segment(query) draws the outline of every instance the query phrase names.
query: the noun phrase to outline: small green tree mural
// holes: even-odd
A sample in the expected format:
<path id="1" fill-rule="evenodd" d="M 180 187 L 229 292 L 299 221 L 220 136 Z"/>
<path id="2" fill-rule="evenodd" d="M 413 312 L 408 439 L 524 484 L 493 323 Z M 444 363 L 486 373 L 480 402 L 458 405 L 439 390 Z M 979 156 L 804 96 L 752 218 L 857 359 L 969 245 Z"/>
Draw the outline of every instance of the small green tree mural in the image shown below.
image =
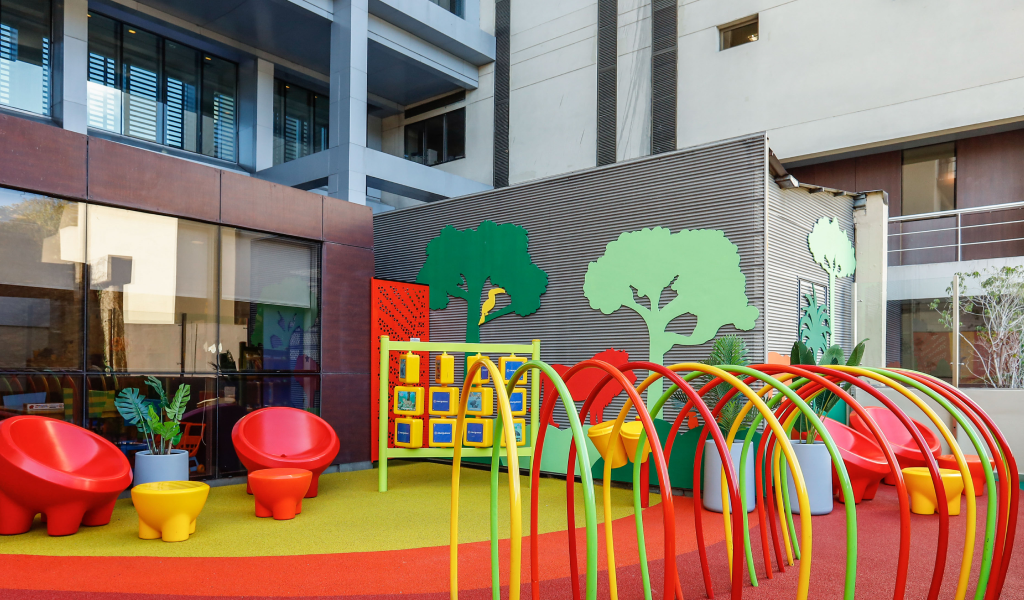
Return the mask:
<path id="1" fill-rule="evenodd" d="M 435 311 L 448 307 L 450 296 L 466 300 L 466 343 L 480 342 L 480 326 L 512 312 L 524 317 L 539 310 L 541 297 L 546 291 L 548 279 L 547 274 L 532 262 L 528 247 L 528 235 L 526 229 L 514 224 L 497 224 L 492 221 L 484 221 L 475 229 L 459 230 L 452 226 L 444 227 L 438 236 L 429 242 L 426 249 L 427 259 L 417 275 L 417 283 L 430 285 L 430 308 Z M 484 287 L 489 280 L 492 286 L 502 288 L 511 300 L 507 305 L 482 315 L 481 306 Z"/>
<path id="2" fill-rule="evenodd" d="M 822 217 L 816 222 L 808 236 L 808 247 L 815 262 L 827 273 L 829 278 L 828 291 L 829 298 L 827 306 L 830 326 L 834 326 L 835 321 L 832 312 L 835 305 L 835 292 L 836 280 L 841 277 L 848 277 L 854 275 L 856 268 L 855 250 L 846 231 L 841 229 L 837 220 L 829 217 Z M 831 342 L 831 334 L 828 341 Z"/>
<path id="3" fill-rule="evenodd" d="M 608 315 L 622 308 L 630 308 L 642 317 L 648 329 L 650 362 L 662 364 L 666 353 L 676 345 L 699 345 L 711 340 L 722 326 L 730 324 L 741 330 L 752 330 L 759 315 L 758 308 L 749 304 L 745 292 L 745 277 L 739 267 L 740 257 L 736 246 L 720 230 L 682 230 L 675 234 L 666 228 L 659 227 L 623 233 L 607 245 L 603 256 L 589 264 L 585 277 L 584 292 L 592 308 Z M 684 314 L 693 314 L 698 320 L 688 336 L 669 330 L 668 325 Z M 650 387 L 649 399 L 660 397 L 662 388 L 660 380 Z"/>
<path id="4" fill-rule="evenodd" d="M 812 289 L 811 293 L 802 295 L 807 304 L 802 308 L 802 315 L 799 322 L 799 341 L 803 343 L 813 351 L 815 358 L 826 351 L 831 335 L 831 326 L 830 317 L 826 306 L 820 303 L 816 294 L 816 290 Z"/>

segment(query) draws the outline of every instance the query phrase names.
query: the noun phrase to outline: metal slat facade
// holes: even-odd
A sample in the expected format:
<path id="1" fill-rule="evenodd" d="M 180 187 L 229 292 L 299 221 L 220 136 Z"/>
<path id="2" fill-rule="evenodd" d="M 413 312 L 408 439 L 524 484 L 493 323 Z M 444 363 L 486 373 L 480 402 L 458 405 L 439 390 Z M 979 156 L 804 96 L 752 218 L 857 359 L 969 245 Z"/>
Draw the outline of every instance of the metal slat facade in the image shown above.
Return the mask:
<path id="1" fill-rule="evenodd" d="M 597 148 L 596 165 L 613 164 L 616 160 L 617 110 L 617 44 L 618 22 L 618 0 L 597 0 L 598 9 L 597 38 L 597 119 L 596 126 Z"/>
<path id="2" fill-rule="evenodd" d="M 535 338 L 541 339 L 542 357 L 546 362 L 570 365 L 610 348 L 627 351 L 632 359 L 648 360 L 648 332 L 640 315 L 623 307 L 609 316 L 591 308 L 583 292 L 584 276 L 590 262 L 602 257 L 606 245 L 624 232 L 662 225 L 676 232 L 682 229 L 720 229 L 738 247 L 748 300 L 762 312 L 752 331 L 740 332 L 725 326 L 718 334 L 736 333 L 746 340 L 753 360 L 764 356 L 764 279 L 766 138 L 760 134 L 691 149 L 673 152 L 382 214 L 374 216 L 376 277 L 413 282 L 424 261 L 426 244 L 445 226 L 474 229 L 484 220 L 521 225 L 529 232 L 529 248 L 533 261 L 548 274 L 549 282 L 539 310 L 526 318 L 511 314 L 492 321 L 481 329 L 481 342 L 526 343 Z M 464 341 L 467 304 L 452 297 L 448 309 L 430 312 L 432 341 Z M 666 356 L 666 363 L 704 360 L 710 350 L 711 342 L 700 346 L 676 346 Z M 694 324 L 694 317 L 687 315 L 672 322 L 669 329 L 686 335 Z"/>
<path id="3" fill-rule="evenodd" d="M 804 188 L 781 189 L 774 181 L 768 181 L 768 284 L 767 349 L 788 356 L 797 337 L 799 318 L 799 298 L 800 280 L 809 291 L 808 282 L 828 289 L 828 274 L 814 262 L 807 245 L 807 237 L 816 221 L 822 217 L 837 218 L 841 228 L 850 235 L 850 244 L 854 242 L 853 199 L 849 196 L 835 196 L 829 192 L 810 193 Z M 854 277 L 837 279 L 835 294 L 836 306 L 833 310 L 833 339 L 849 354 L 853 346 L 853 297 Z"/>
<path id="4" fill-rule="evenodd" d="M 493 157 L 493 187 L 498 188 L 509 186 L 510 159 L 509 152 L 510 62 L 510 38 L 511 0 L 495 0 L 495 22 L 496 56 L 494 71 L 494 134 Z"/>
<path id="5" fill-rule="evenodd" d="M 677 0 L 652 0 L 652 122 L 651 153 L 656 154 L 676 150 L 677 110 L 677 94 L 678 42 L 677 31 L 678 13 Z"/>

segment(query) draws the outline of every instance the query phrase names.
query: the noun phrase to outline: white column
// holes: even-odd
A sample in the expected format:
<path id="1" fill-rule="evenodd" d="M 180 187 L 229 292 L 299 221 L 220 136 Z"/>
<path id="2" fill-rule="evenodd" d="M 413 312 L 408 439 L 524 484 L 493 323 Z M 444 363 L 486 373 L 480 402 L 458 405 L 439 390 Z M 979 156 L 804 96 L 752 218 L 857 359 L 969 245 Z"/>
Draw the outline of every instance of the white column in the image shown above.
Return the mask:
<path id="1" fill-rule="evenodd" d="M 256 105 L 255 118 L 256 122 L 255 133 L 255 170 L 259 171 L 273 166 L 273 157 L 274 145 L 273 132 L 274 86 L 274 64 L 258 57 L 256 68 Z"/>
<path id="2" fill-rule="evenodd" d="M 55 37 L 57 42 L 55 50 L 55 61 L 53 95 L 51 102 L 51 113 L 55 120 L 65 129 L 83 134 L 87 133 L 88 121 L 87 111 L 88 45 L 88 0 L 62 0 L 54 4 L 56 27 Z"/>
<path id="3" fill-rule="evenodd" d="M 870 192 L 864 200 L 856 202 L 854 207 L 856 272 L 855 277 L 855 342 L 868 338 L 862 364 L 871 367 L 885 367 L 887 276 L 887 250 L 888 198 L 886 192 Z"/>
<path id="4" fill-rule="evenodd" d="M 616 160 L 621 161 L 648 155 L 651 151 L 652 95 L 652 74 L 651 55 L 652 49 L 651 0 L 618 0 L 617 39 L 617 109 Z"/>
<path id="5" fill-rule="evenodd" d="M 331 80 L 329 137 L 330 153 L 328 187 L 328 196 L 344 199 L 357 204 L 366 204 L 366 177 L 363 163 L 366 140 L 367 94 L 367 44 L 368 10 L 367 0 L 334 0 L 334 13 L 331 38 Z"/>

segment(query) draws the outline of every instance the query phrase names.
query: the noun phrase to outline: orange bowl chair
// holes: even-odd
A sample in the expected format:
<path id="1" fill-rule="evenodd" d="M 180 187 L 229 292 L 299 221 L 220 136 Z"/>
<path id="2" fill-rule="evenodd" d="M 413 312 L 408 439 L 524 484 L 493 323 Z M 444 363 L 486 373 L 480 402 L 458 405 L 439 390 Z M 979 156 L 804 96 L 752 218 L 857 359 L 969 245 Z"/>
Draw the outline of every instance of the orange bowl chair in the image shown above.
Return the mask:
<path id="1" fill-rule="evenodd" d="M 248 472 L 274 468 L 291 468 L 304 469 L 312 472 L 312 479 L 305 498 L 317 497 L 319 476 L 336 457 L 340 448 L 340 442 L 333 428 L 324 419 L 305 411 L 287 407 L 269 407 L 254 411 L 241 419 L 233 426 L 232 441 L 236 453 Z M 247 491 L 251 494 L 251 488 L 247 486 Z"/>
<path id="2" fill-rule="evenodd" d="M 864 409 L 876 423 L 891 446 L 901 468 L 916 467 L 922 467 L 926 465 L 925 458 L 906 427 L 899 420 L 892 411 L 885 407 L 871 406 Z M 941 450 L 939 437 L 931 428 L 915 420 L 911 421 L 917 427 L 927 444 L 932 455 L 937 458 Z M 850 417 L 850 423 L 853 428 L 866 436 L 871 436 L 870 430 L 862 419 L 854 412 Z M 886 484 L 895 485 L 895 480 L 891 475 L 887 475 L 884 480 Z"/>
<path id="3" fill-rule="evenodd" d="M 830 418 L 826 418 L 822 421 L 838 448 L 848 472 L 855 502 L 857 505 L 864 499 L 873 499 L 883 478 L 890 473 L 889 466 L 882 451 L 874 439 Z M 844 502 L 838 477 L 833 465 L 833 488 L 840 502 Z"/>
<path id="4" fill-rule="evenodd" d="M 49 535 L 57 536 L 75 534 L 81 525 L 96 526 L 108 524 L 118 496 L 133 481 L 128 459 L 109 441 L 81 427 L 59 420 L 38 416 L 27 415 L 13 417 L 0 422 L 0 534 L 8 535 L 28 532 L 36 514 L 43 513 Z"/>

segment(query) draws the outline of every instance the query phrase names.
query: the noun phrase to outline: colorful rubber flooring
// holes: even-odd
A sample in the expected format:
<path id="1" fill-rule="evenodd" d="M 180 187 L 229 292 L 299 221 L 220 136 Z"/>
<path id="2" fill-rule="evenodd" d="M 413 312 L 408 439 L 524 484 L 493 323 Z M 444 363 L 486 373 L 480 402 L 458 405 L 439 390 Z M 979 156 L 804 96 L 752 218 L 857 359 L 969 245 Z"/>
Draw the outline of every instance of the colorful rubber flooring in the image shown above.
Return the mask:
<path id="1" fill-rule="evenodd" d="M 138 539 L 135 512 L 128 500 L 119 502 L 111 524 L 62 538 L 49 538 L 39 521 L 29 534 L 0 538 L 0 598 L 7 600 L 181 600 L 205 597 L 284 598 L 391 598 L 434 600 L 448 598 L 450 468 L 441 464 L 396 462 L 389 465 L 390 492 L 376 493 L 376 470 L 323 476 L 320 497 L 303 502 L 304 513 L 291 522 L 254 518 L 252 499 L 242 486 L 214 487 L 191 540 L 174 544 Z M 899 526 L 894 488 L 883 486 L 876 499 L 858 506 L 860 553 L 857 599 L 892 599 Z M 460 599 L 490 599 L 488 528 L 488 472 L 465 468 L 460 505 Z M 542 478 L 540 494 L 541 591 L 544 598 L 569 598 L 569 588 L 563 481 Z M 845 551 L 845 527 L 841 509 L 815 519 L 811 598 L 841 598 Z M 616 488 L 612 496 L 620 599 L 643 598 L 629 491 Z M 705 598 L 693 531 L 692 500 L 676 498 L 678 565 L 685 598 Z M 927 592 L 937 535 L 938 517 L 913 516 L 912 553 L 907 599 L 924 598 Z M 744 599 L 779 599 L 795 597 L 796 568 L 767 579 L 760 559 L 759 530 L 752 528 L 759 586 L 743 588 Z M 705 513 L 705 529 L 717 598 L 730 597 L 721 515 Z M 660 508 L 644 511 L 654 597 L 660 598 L 663 569 Z M 964 532 L 964 517 L 951 518 L 950 551 L 942 598 L 953 596 Z M 1002 598 L 1024 598 L 1024 545 L 1019 536 Z M 498 494 L 502 533 L 507 538 L 507 489 Z M 528 543 L 524 540 L 523 598 L 530 597 Z M 599 551 L 601 597 L 608 597 L 603 545 Z M 507 577 L 508 543 L 502 544 L 502 572 Z M 580 547 L 584 547 L 583 529 L 577 530 Z M 979 523 L 984 519 L 984 504 L 979 504 Z"/>

